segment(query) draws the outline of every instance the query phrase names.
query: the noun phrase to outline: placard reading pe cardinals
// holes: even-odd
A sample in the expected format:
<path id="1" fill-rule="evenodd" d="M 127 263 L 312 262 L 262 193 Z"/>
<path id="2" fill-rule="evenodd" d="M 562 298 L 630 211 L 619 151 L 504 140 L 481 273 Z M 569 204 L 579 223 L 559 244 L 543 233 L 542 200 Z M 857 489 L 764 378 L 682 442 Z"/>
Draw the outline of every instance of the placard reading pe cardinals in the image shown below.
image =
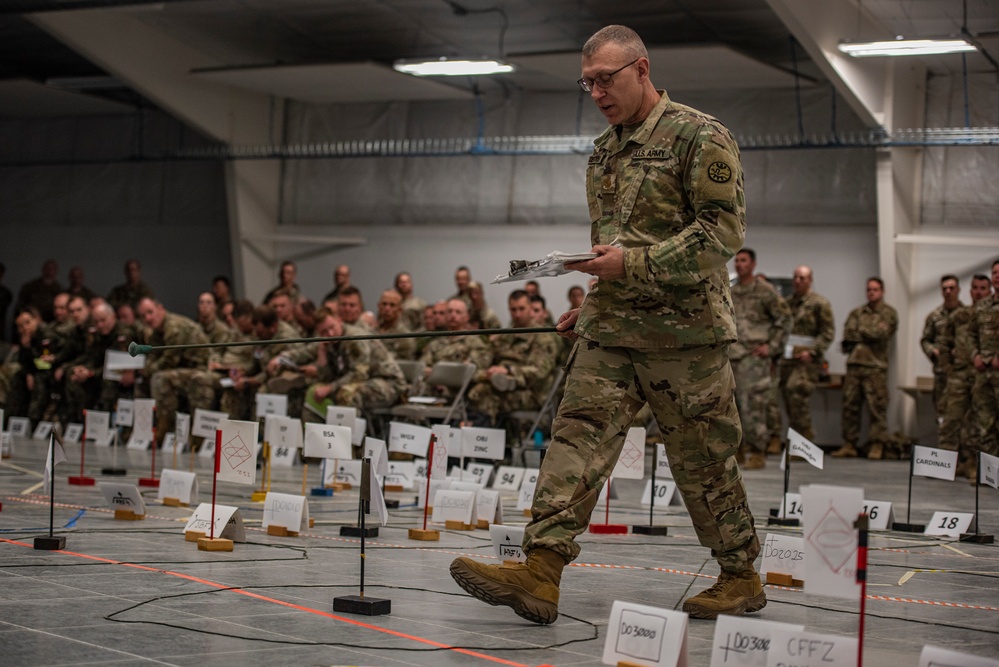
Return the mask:
<path id="1" fill-rule="evenodd" d="M 308 502 L 304 496 L 285 494 L 273 492 L 268 492 L 265 497 L 262 524 L 262 528 L 267 529 L 270 525 L 281 526 L 291 532 L 300 533 L 303 526 L 308 526 L 309 520 Z"/>
<path id="2" fill-rule="evenodd" d="M 304 455 L 308 458 L 341 459 L 352 459 L 351 431 L 349 427 L 335 425 L 306 423 L 305 428 Z"/>
<path id="3" fill-rule="evenodd" d="M 495 555 L 500 562 L 507 561 L 523 562 L 527 559 L 522 549 L 525 530 L 524 526 L 509 526 L 492 524 L 489 529 Z"/>
<path id="4" fill-rule="evenodd" d="M 912 474 L 916 475 L 953 481 L 955 477 L 957 463 L 959 452 L 915 445 L 912 452 L 913 459 Z"/>
<path id="5" fill-rule="evenodd" d="M 214 537 L 219 538 L 225 538 L 240 543 L 245 543 L 245 529 L 239 508 L 231 506 L 215 505 L 214 518 Z M 212 525 L 212 503 L 203 503 L 198 506 L 185 526 L 184 532 L 200 532 L 210 536 Z"/>
<path id="6" fill-rule="evenodd" d="M 688 654 L 687 635 L 688 617 L 686 613 L 615 600 L 612 607 L 602 659 L 604 664 L 617 665 L 623 663 L 651 667 L 686 667 Z"/>
<path id="7" fill-rule="evenodd" d="M 254 453 L 256 448 L 259 424 L 256 420 L 251 422 L 225 419 L 220 422 L 219 429 L 221 433 L 221 451 L 218 457 L 218 468 L 217 479 L 223 481 L 237 482 L 243 484 L 251 484 L 255 483 L 256 459 Z"/>
<path id="8" fill-rule="evenodd" d="M 198 502 L 198 485 L 196 473 L 164 468 L 161 472 L 158 493 L 158 499 L 161 503 L 165 498 L 172 498 L 186 505 L 190 505 Z"/>
<path id="9" fill-rule="evenodd" d="M 773 630 L 779 629 L 787 631 L 800 632 L 804 630 L 804 626 L 722 614 L 716 620 L 710 667 L 728 667 L 734 665 L 741 667 L 767 667 Z"/>
<path id="10" fill-rule="evenodd" d="M 125 510 L 130 511 L 137 515 L 146 515 L 146 510 L 143 499 L 139 490 L 136 486 L 130 484 L 106 482 L 99 482 L 99 486 L 106 503 L 114 510 Z"/>
<path id="11" fill-rule="evenodd" d="M 506 432 L 502 429 L 471 427 L 462 427 L 462 449 L 464 457 L 481 458 L 492 460 L 502 460 L 505 455 L 505 442 Z"/>
<path id="12" fill-rule="evenodd" d="M 430 437 L 432 432 L 430 428 L 394 421 L 389 424 L 389 439 L 388 448 L 390 452 L 408 453 L 421 458 L 426 458 Z"/>

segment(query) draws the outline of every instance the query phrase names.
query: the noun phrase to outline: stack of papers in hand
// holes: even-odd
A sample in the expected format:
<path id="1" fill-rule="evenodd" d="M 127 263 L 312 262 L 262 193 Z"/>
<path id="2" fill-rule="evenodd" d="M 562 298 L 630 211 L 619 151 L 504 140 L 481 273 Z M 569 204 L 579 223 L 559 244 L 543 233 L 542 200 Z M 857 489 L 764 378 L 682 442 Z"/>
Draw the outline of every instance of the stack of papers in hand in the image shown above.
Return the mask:
<path id="1" fill-rule="evenodd" d="M 492 282 L 493 284 L 527 279 L 562 275 L 570 272 L 563 266 L 567 263 L 589 260 L 598 257 L 596 253 L 587 252 L 577 253 L 563 253 L 559 251 L 554 251 L 543 258 L 535 261 L 521 260 L 511 260 L 509 274 L 497 276 Z"/>

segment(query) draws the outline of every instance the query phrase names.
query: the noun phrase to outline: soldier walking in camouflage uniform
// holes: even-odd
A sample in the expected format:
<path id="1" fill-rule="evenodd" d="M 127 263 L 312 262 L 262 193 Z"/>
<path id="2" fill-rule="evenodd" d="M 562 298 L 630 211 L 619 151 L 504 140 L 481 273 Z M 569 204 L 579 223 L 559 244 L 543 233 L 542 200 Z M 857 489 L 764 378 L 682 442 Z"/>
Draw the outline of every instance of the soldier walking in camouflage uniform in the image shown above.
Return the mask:
<path id="1" fill-rule="evenodd" d="M 933 390 L 933 402 L 938 420 L 942 417 L 944 407 L 943 400 L 947 379 L 949 362 L 947 358 L 941 354 L 941 345 L 940 341 L 949 318 L 957 309 L 964 306 L 959 299 L 959 279 L 954 275 L 946 275 L 941 278 L 940 285 L 944 302 L 928 314 L 925 320 L 924 327 L 920 343 L 922 349 L 932 364 L 934 381 Z"/>
<path id="2" fill-rule="evenodd" d="M 862 407 L 866 403 L 870 414 L 869 447 L 865 457 L 876 460 L 882 458 L 888 437 L 887 426 L 888 389 L 887 385 L 888 349 L 898 327 L 897 311 L 883 301 L 883 281 L 874 277 L 868 280 L 866 290 L 868 303 L 851 311 L 846 321 L 842 343 L 844 353 L 848 354 L 846 375 L 843 382 L 842 433 L 844 445 L 831 454 L 835 457 L 857 457 L 862 451 L 858 446 Z"/>
<path id="3" fill-rule="evenodd" d="M 759 281 L 755 276 L 756 256 L 754 249 L 744 248 L 735 255 L 735 267 L 739 280 L 731 289 L 736 321 L 738 340 L 729 347 L 728 354 L 735 378 L 737 403 L 748 457 L 744 468 L 757 469 L 765 467 L 769 432 L 767 419 L 770 400 L 772 359 L 781 351 L 791 325 L 790 312 L 786 303 L 770 284 Z"/>
<path id="4" fill-rule="evenodd" d="M 813 273 L 810 267 L 803 265 L 796 268 L 793 275 L 794 293 L 789 302 L 793 322 L 791 336 L 779 363 L 781 389 L 785 407 L 789 417 L 790 427 L 814 443 L 815 435 L 812 423 L 810 402 L 822 367 L 824 354 L 835 337 L 835 328 L 832 310 L 829 301 L 812 290 Z"/>
<path id="5" fill-rule="evenodd" d="M 973 404 L 974 419 L 981 450 L 990 455 L 999 455 L 999 260 L 995 260 L 991 268 L 993 293 L 976 304 L 969 325 L 969 337 L 974 368 L 979 375 L 974 393 Z"/>
<path id="6" fill-rule="evenodd" d="M 977 274 L 972 279 L 970 294 L 973 303 L 969 306 L 961 305 L 951 313 L 938 340 L 940 354 L 947 362 L 947 381 L 943 399 L 943 410 L 939 433 L 939 447 L 960 452 L 958 473 L 974 478 L 977 473 L 977 453 L 980 448 L 980 439 L 974 416 L 970 411 L 975 390 L 975 384 L 979 374 L 973 364 L 974 345 L 970 339 L 969 325 L 974 315 L 975 305 L 991 294 L 991 282 L 987 275 Z"/>
<path id="7" fill-rule="evenodd" d="M 701 544 L 711 549 L 722 570 L 715 586 L 685 601 L 682 608 L 692 616 L 705 618 L 758 611 L 767 601 L 753 564 L 760 548 L 735 455 L 742 435 L 727 347 L 737 336 L 725 262 L 742 246 L 745 230 L 743 178 L 738 149 L 729 131 L 714 118 L 674 102 L 651 83 L 648 54 L 639 36 L 624 26 L 608 26 L 591 37 L 583 48 L 581 87 L 588 92 L 611 125 L 596 141 L 587 171 L 586 186 L 595 259 L 566 265 L 600 278 L 580 308 L 560 317 L 559 330 L 579 336 L 569 361 L 565 395 L 552 428 L 552 442 L 541 468 L 523 548 L 528 557 L 525 564 L 488 566 L 466 557 L 453 561 L 450 574 L 467 592 L 488 603 L 510 606 L 518 615 L 541 624 L 557 619 L 560 576 L 565 565 L 580 553 L 574 538 L 586 529 L 598 496 L 620 454 L 627 430 L 641 407 L 648 401 L 665 442 L 669 463 Z"/>

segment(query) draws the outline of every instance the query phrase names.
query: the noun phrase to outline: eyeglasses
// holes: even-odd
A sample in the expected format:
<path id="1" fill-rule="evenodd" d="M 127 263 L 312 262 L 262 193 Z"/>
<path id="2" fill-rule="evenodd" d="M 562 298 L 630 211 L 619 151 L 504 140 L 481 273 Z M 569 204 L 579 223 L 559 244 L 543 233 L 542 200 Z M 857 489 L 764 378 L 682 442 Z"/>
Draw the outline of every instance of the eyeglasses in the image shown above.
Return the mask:
<path id="1" fill-rule="evenodd" d="M 584 92 L 591 92 L 594 85 L 598 86 L 602 89 L 609 89 L 613 84 L 613 77 L 618 73 L 636 63 L 641 58 L 636 59 L 612 72 L 598 75 L 592 79 L 581 78 L 576 81 Z"/>

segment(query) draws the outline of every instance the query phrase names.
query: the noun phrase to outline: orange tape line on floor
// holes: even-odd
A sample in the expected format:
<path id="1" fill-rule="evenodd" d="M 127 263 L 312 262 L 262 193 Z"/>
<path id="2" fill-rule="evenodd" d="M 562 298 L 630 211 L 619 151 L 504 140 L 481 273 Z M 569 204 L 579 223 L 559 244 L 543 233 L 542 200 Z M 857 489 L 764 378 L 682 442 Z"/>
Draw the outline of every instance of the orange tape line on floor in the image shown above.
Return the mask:
<path id="1" fill-rule="evenodd" d="M 235 588 L 195 576 L 148 566 L 129 563 L 107 558 L 65 550 L 53 552 L 85 559 L 169 575 L 218 589 L 320 616 L 400 638 L 452 651 L 473 657 L 513 667 L 529 667 L 528 665 L 445 644 L 428 639 L 380 627 L 327 612 L 273 598 L 239 588 Z M 32 548 L 33 544 L 1 538 L 0 542 Z"/>

